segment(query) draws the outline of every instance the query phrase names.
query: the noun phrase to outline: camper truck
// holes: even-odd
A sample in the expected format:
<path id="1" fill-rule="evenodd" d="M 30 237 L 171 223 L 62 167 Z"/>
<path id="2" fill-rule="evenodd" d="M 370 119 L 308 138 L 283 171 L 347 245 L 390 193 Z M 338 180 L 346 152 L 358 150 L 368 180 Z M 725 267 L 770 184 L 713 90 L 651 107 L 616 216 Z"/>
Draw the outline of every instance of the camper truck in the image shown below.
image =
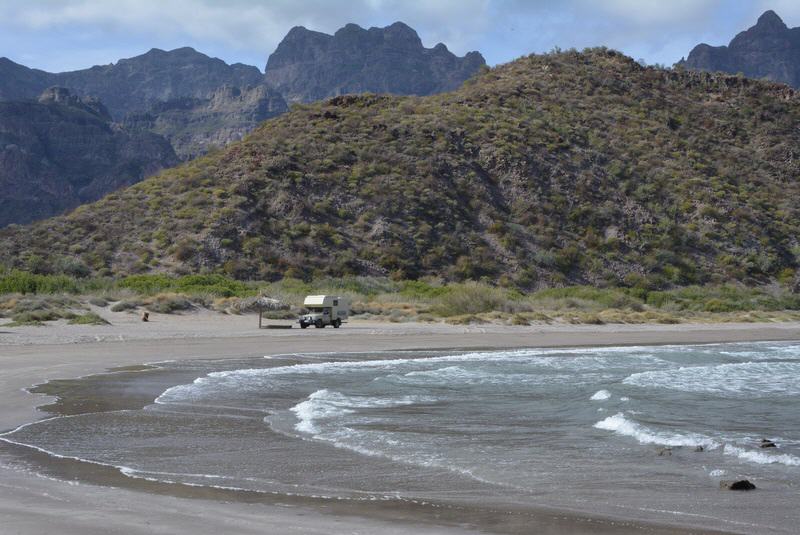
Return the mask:
<path id="1" fill-rule="evenodd" d="M 328 325 L 332 325 L 335 328 L 339 328 L 343 322 L 348 317 L 349 311 L 349 301 L 345 298 L 340 296 L 320 295 L 310 295 L 305 298 L 303 305 L 308 311 L 299 318 L 300 327 L 304 329 L 313 324 L 317 328 L 323 328 Z"/>

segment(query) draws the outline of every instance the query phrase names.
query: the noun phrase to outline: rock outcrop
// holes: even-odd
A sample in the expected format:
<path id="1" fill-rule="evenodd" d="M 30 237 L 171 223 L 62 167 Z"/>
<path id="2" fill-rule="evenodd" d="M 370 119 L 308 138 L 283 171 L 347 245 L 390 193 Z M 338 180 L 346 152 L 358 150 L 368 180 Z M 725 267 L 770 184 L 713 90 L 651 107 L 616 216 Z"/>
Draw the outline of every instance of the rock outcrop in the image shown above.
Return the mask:
<path id="1" fill-rule="evenodd" d="M 241 89 L 231 86 L 224 86 L 216 90 L 207 98 L 183 97 L 156 104 L 148 112 L 129 114 L 124 123 L 127 128 L 154 132 L 164 136 L 172 145 L 177 155 L 184 161 L 205 153 L 210 149 L 224 146 L 231 142 L 241 139 L 263 121 L 288 111 L 288 105 L 278 92 L 264 85 Z"/>
<path id="2" fill-rule="evenodd" d="M 178 160 L 170 145 L 163 137 L 147 132 L 131 132 L 112 123 L 107 110 L 97 99 L 79 99 L 64 88 L 49 88 L 37 100 L 0 102 L 0 227 L 13 223 L 26 223 L 61 213 L 83 203 L 95 200 L 112 191 L 137 182 L 161 169 L 178 164 Z"/>
<path id="3" fill-rule="evenodd" d="M 711 46 L 707 44 L 699 44 L 690 53 L 687 59 L 683 59 L 677 64 L 688 69 L 706 71 L 719 71 L 731 73 L 742 73 L 749 77 L 786 83 L 796 88 L 800 86 L 800 28 L 789 28 L 775 12 L 770 10 L 761 15 L 756 25 L 740 33 L 726 46 Z"/>
<path id="4" fill-rule="evenodd" d="M 372 92 L 408 95 L 428 95 L 455 89 L 485 65 L 485 61 L 479 52 L 471 52 L 463 57 L 457 57 L 441 43 L 430 49 L 424 47 L 417 33 L 410 27 L 399 21 L 387 27 L 364 29 L 354 24 L 348 24 L 332 35 L 311 31 L 303 27 L 295 27 L 287 35 L 269 58 L 266 67 L 266 80 L 290 102 L 309 102 L 343 94 Z"/>

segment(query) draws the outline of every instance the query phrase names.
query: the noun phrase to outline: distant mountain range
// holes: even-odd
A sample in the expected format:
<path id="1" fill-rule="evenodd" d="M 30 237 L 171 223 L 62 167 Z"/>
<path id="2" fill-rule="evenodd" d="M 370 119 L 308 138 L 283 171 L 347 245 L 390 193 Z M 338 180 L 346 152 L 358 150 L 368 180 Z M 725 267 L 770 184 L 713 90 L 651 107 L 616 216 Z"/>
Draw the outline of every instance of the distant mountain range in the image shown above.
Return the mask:
<path id="1" fill-rule="evenodd" d="M 289 110 L 288 102 L 306 102 L 347 93 L 380 92 L 423 95 L 454 89 L 486 63 L 477 51 L 459 59 L 442 44 L 427 50 L 414 30 L 400 22 L 384 28 L 363 29 L 351 23 L 331 36 L 299 27 L 292 29 L 268 60 L 266 76 L 257 67 L 240 64 L 228 64 L 187 47 L 169 51 L 153 49 L 142 55 L 105 65 L 71 72 L 53 73 L 29 68 L 0 57 L 0 102 L 17 102 L 14 113 L 0 116 L 0 132 L 12 132 L 27 111 L 43 119 L 49 131 L 67 131 L 80 135 L 72 129 L 77 103 L 91 100 L 106 111 L 91 121 L 104 121 L 108 130 L 120 135 L 165 139 L 179 159 L 188 160 L 243 137 L 261 122 Z M 0 154 L 22 148 L 42 156 L 47 164 L 44 168 L 33 158 L 15 158 L 13 166 L 0 171 L 0 203 L 8 202 L 21 207 L 27 201 L 36 209 L 7 212 L 0 225 L 50 216 L 75 205 L 82 195 L 64 197 L 64 203 L 55 202 L 43 193 L 37 197 L 36 191 L 58 191 L 71 187 L 67 174 L 54 173 L 56 160 L 90 158 L 95 145 L 77 140 L 72 146 L 85 153 L 69 155 L 69 143 L 62 142 L 56 154 L 42 153 L 20 141 L 12 150 L 0 144 Z M 122 184 L 132 183 L 173 161 L 159 156 L 153 165 L 143 165 L 140 172 L 120 173 L 120 179 L 94 182 L 93 191 L 102 196 Z M 46 89 L 69 94 L 70 113 L 46 113 L 36 99 Z M 135 157 L 144 161 L 155 156 L 149 146 Z M 24 196 L 16 186 L 20 180 L 29 185 Z M 65 182 L 55 188 L 60 175 Z M 108 164 L 123 165 L 126 159 Z M 112 157 L 104 152 L 100 159 Z"/>
<path id="2" fill-rule="evenodd" d="M 305 103 L 351 93 L 386 93 L 424 96 L 454 90 L 485 66 L 484 58 L 475 51 L 458 58 L 443 43 L 427 49 L 413 29 L 399 22 L 386 27 L 365 29 L 351 23 L 330 35 L 298 27 L 292 29 L 269 57 L 264 74 L 255 66 L 225 63 L 187 47 L 169 51 L 153 49 L 142 55 L 101 66 L 71 72 L 51 73 L 26 67 L 0 57 L 0 221 L 0 225 L 23 223 L 54 215 L 139 180 L 163 168 L 193 158 L 243 138 L 261 122 L 288 112 L 290 103 Z M 737 35 L 728 46 L 697 45 L 678 65 L 689 70 L 741 72 L 750 77 L 768 79 L 800 87 L 800 28 L 789 29 L 775 12 L 767 10 L 753 27 Z"/>
<path id="3" fill-rule="evenodd" d="M 134 58 L 122 59 L 114 64 L 92 67 L 88 69 L 59 73 L 49 73 L 18 65 L 5 58 L 0 60 L 0 99 L 7 100 L 30 98 L 51 86 L 65 87 L 78 96 L 88 96 L 99 98 L 109 110 L 114 120 L 122 120 L 128 112 L 147 110 L 157 103 L 180 97 L 205 98 L 221 86 L 228 85 L 239 87 L 255 86 L 263 83 L 263 75 L 258 68 L 239 64 L 229 65 L 219 59 L 209 57 L 189 47 L 168 51 L 155 49 Z"/>
<path id="4" fill-rule="evenodd" d="M 244 279 L 274 280 L 286 276 L 388 275 L 399 279 L 432 276 L 453 280 L 484 278 L 528 289 L 569 284 L 625 285 L 651 289 L 674 285 L 739 282 L 753 284 L 792 280 L 800 267 L 800 156 L 800 96 L 783 84 L 745 79 L 733 75 L 646 67 L 615 51 L 595 49 L 528 56 L 478 75 L 453 92 L 424 97 L 374 95 L 344 96 L 301 106 L 264 123 L 243 140 L 207 156 L 182 164 L 65 215 L 26 226 L 0 229 L 0 265 L 58 271 L 66 259 L 98 275 L 218 272 Z"/>
<path id="5" fill-rule="evenodd" d="M 728 46 L 712 46 L 703 43 L 695 46 L 687 58 L 680 61 L 676 64 L 693 70 L 741 73 L 750 78 L 763 79 L 785 83 L 796 88 L 800 88 L 800 28 L 789 28 L 775 12 L 770 10 L 762 14 L 754 26 L 736 35 Z"/>

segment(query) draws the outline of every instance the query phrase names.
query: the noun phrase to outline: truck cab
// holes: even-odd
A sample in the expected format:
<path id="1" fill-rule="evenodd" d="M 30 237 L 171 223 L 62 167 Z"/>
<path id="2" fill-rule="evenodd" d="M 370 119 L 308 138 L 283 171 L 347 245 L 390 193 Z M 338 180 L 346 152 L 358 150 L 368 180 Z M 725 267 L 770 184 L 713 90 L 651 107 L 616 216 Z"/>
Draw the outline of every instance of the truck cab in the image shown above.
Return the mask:
<path id="1" fill-rule="evenodd" d="M 313 324 L 316 328 L 323 328 L 328 325 L 332 325 L 335 328 L 339 328 L 343 322 L 348 317 L 349 311 L 349 303 L 347 299 L 340 296 L 320 295 L 312 295 L 305 298 L 303 305 L 307 310 L 306 314 L 301 315 L 298 321 L 301 328 L 304 329 Z"/>

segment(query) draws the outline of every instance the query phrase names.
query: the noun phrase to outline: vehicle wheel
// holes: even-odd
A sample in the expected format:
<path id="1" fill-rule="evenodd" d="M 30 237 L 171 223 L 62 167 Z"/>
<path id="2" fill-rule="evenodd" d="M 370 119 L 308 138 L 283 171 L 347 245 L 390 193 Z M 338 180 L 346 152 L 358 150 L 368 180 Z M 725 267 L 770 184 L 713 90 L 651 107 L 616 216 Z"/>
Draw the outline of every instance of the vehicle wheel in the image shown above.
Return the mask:
<path id="1" fill-rule="evenodd" d="M 304 323 L 301 322 L 300 325 L 301 329 L 306 329 L 308 326 L 308 324 Z"/>
<path id="2" fill-rule="evenodd" d="M 324 325 L 321 320 L 316 320 L 315 323 L 315 327 L 318 328 L 324 328 Z"/>
<path id="3" fill-rule="evenodd" d="M 332 324 L 334 328 L 338 329 L 339 328 L 341 324 L 341 320 L 337 318 Z"/>

